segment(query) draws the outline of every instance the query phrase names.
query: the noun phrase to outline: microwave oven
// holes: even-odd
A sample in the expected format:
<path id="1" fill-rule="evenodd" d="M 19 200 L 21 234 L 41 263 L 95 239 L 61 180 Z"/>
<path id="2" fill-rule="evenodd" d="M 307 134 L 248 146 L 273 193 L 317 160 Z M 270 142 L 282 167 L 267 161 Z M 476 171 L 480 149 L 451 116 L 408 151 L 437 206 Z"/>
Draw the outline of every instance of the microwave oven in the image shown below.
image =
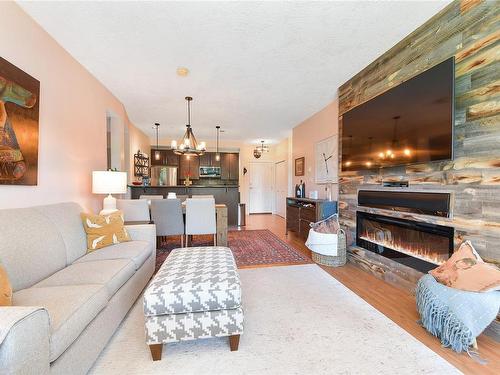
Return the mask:
<path id="1" fill-rule="evenodd" d="M 200 178 L 220 178 L 221 176 L 221 168 L 219 167 L 205 166 L 200 166 L 200 168 L 199 172 Z"/>

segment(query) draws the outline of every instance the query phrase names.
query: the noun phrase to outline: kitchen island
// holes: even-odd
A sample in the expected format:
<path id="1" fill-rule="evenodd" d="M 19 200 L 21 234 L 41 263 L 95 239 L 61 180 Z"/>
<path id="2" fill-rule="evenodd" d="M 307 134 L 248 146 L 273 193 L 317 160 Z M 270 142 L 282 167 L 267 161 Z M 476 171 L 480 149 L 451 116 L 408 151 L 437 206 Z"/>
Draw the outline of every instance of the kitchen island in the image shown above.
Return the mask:
<path id="1" fill-rule="evenodd" d="M 192 185 L 188 187 L 183 185 L 169 186 L 143 186 L 129 185 L 132 199 L 138 199 L 142 195 L 162 195 L 166 198 L 169 192 L 174 192 L 178 195 L 187 195 L 190 197 L 194 195 L 213 195 L 217 204 L 225 204 L 227 207 L 228 225 L 237 225 L 238 208 L 239 198 L 239 185 L 222 185 L 208 184 L 206 185 Z"/>

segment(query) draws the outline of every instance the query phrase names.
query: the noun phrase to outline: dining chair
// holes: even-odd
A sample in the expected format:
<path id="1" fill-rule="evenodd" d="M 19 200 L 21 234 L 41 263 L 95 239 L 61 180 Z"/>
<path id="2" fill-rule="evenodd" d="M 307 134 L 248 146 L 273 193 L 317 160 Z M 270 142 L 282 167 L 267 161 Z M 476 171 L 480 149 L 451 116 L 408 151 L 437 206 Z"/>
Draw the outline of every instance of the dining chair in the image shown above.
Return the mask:
<path id="1" fill-rule="evenodd" d="M 185 202 L 186 200 L 186 198 L 187 200 L 189 196 L 187 195 L 177 195 L 177 199 L 179 199 L 182 201 L 180 202 Z"/>
<path id="2" fill-rule="evenodd" d="M 177 235 L 181 235 L 181 247 L 184 247 L 184 223 L 181 203 L 180 199 L 167 199 L 157 200 L 155 199 L 151 201 L 151 217 L 156 226 L 156 233 L 157 237 L 163 237 Z M 164 238 L 164 239 L 166 243 L 166 238 Z"/>
<path id="3" fill-rule="evenodd" d="M 153 199 L 162 199 L 164 198 L 163 195 L 140 195 L 139 199 L 144 199 L 148 201 L 148 205 L 150 206 Z"/>
<path id="4" fill-rule="evenodd" d="M 148 201 L 145 199 L 117 199 L 117 209 L 122 211 L 124 216 L 124 221 L 150 221 L 150 217 Z"/>
<path id="5" fill-rule="evenodd" d="M 203 199 L 187 199 L 186 202 L 186 246 L 188 246 L 189 240 L 189 236 L 207 234 L 213 234 L 213 241 L 215 247 L 217 242 L 216 237 L 216 219 L 215 200 L 212 198 L 207 198 Z"/>
<path id="6" fill-rule="evenodd" d="M 192 195 L 192 198 L 195 199 L 215 199 L 213 195 Z"/>

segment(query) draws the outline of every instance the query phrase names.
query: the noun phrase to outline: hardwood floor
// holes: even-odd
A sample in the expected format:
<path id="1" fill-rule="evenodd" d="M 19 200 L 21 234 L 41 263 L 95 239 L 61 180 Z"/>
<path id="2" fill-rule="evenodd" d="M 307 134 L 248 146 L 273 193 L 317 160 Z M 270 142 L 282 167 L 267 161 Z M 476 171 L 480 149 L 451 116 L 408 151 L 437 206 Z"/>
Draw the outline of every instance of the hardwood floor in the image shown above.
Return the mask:
<path id="1" fill-rule="evenodd" d="M 416 323 L 419 318 L 415 305 L 415 300 L 414 296 L 405 291 L 387 283 L 371 275 L 348 263 L 346 266 L 337 268 L 329 267 L 322 267 L 325 271 L 393 321 L 425 345 L 466 374 L 500 374 L 500 343 L 496 342 L 491 338 L 482 334 L 478 339 L 480 357 L 488 361 L 487 365 L 482 365 L 472 359 L 465 353 L 458 354 L 447 348 L 443 348 L 437 339 Z M 311 253 L 305 246 L 303 241 L 292 233 L 285 235 L 285 220 L 277 215 L 248 215 L 246 225 L 242 230 L 263 229 L 268 229 L 296 249 L 310 257 Z"/>

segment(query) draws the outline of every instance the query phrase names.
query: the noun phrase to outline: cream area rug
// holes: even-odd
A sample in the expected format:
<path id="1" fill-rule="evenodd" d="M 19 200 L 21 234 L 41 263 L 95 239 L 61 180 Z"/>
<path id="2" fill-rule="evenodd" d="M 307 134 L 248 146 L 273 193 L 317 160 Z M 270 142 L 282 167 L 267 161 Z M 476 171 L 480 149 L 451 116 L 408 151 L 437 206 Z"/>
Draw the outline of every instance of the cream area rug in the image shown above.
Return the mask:
<path id="1" fill-rule="evenodd" d="M 245 332 L 240 341 L 239 352 L 230 352 L 227 337 L 169 344 L 164 347 L 162 360 L 153 362 L 145 342 L 141 297 L 136 303 L 92 369 L 92 374 L 307 374 L 459 374 L 458 370 L 336 280 L 316 265 L 288 266 L 239 270 L 242 282 L 245 317 Z"/>

